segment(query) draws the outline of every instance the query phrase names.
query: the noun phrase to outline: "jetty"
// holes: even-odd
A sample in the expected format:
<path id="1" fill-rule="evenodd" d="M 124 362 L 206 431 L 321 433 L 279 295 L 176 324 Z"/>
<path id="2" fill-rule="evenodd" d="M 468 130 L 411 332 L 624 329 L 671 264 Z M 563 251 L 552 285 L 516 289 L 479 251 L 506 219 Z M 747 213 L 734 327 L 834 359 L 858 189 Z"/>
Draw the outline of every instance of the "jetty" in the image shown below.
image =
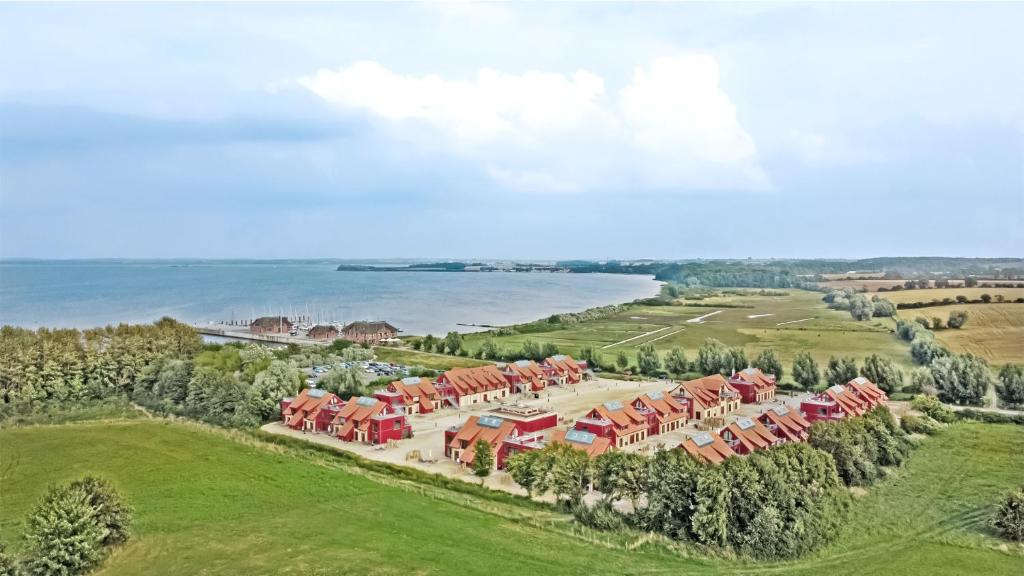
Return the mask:
<path id="1" fill-rule="evenodd" d="M 316 340 L 300 335 L 294 335 L 278 333 L 254 333 L 246 326 L 241 326 L 225 324 L 193 324 L 193 328 L 202 335 L 218 336 L 233 339 L 280 344 L 292 344 L 324 346 L 330 344 L 330 341 Z"/>

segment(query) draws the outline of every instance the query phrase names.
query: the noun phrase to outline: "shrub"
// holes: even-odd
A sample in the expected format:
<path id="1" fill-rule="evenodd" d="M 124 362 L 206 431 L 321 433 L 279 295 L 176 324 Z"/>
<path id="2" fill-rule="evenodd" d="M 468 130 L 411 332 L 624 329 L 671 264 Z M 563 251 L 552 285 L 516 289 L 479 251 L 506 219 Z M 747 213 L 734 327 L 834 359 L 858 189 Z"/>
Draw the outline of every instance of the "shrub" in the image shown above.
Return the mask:
<path id="1" fill-rule="evenodd" d="M 948 407 L 944 405 L 936 398 L 932 396 L 922 395 L 917 395 L 911 402 L 911 407 L 938 422 L 945 423 L 952 423 L 955 419 L 955 413 Z"/>
<path id="2" fill-rule="evenodd" d="M 1021 488 L 1005 497 L 992 522 L 994 528 L 1006 539 L 1014 541 L 1024 541 L 1024 488 Z"/>
<path id="3" fill-rule="evenodd" d="M 950 328 L 955 329 L 960 329 L 965 325 L 968 319 L 968 315 L 967 311 L 954 310 L 950 312 L 946 325 Z"/>
<path id="4" fill-rule="evenodd" d="M 996 389 L 999 397 L 1005 404 L 1013 406 L 1024 404 L 1024 366 L 1015 364 L 1006 364 L 1001 369 L 998 376 L 999 382 Z"/>
<path id="5" fill-rule="evenodd" d="M 902 429 L 909 434 L 922 434 L 931 435 L 939 431 L 939 426 L 937 422 L 926 416 L 917 416 L 913 414 L 906 414 L 901 419 L 900 424 Z"/>

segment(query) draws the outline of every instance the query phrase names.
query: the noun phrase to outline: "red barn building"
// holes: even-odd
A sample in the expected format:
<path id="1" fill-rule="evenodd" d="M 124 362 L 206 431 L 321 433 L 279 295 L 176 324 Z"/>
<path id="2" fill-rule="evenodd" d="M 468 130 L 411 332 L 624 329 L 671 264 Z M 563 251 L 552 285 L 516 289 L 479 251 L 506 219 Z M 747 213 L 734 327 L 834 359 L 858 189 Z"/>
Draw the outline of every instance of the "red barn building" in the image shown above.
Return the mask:
<path id="1" fill-rule="evenodd" d="M 777 437 L 786 442 L 802 442 L 807 440 L 810 424 L 798 411 L 790 409 L 784 406 L 770 408 L 757 418 L 764 425 Z"/>
<path id="2" fill-rule="evenodd" d="M 287 334 L 291 331 L 293 326 L 288 318 L 281 316 L 270 316 L 258 318 L 250 323 L 249 328 L 250 332 L 255 334 L 274 333 L 280 333 Z"/>
<path id="3" fill-rule="evenodd" d="M 759 403 L 774 400 L 776 389 L 776 375 L 766 375 L 760 369 L 749 367 L 733 373 L 728 382 L 730 386 L 740 392 L 742 403 Z"/>
<path id="4" fill-rule="evenodd" d="M 510 393 L 510 385 L 505 376 L 495 364 L 472 368 L 458 368 L 447 371 L 438 377 L 436 388 L 445 404 L 455 407 L 463 407 L 483 402 L 490 402 L 506 398 Z"/>
<path id="5" fill-rule="evenodd" d="M 572 385 L 580 383 L 587 368 L 587 363 L 582 361 L 576 361 L 571 356 L 558 354 L 544 360 L 540 365 L 545 371 L 551 383 L 561 385 Z"/>
<path id="6" fill-rule="evenodd" d="M 600 437 L 592 433 L 573 429 L 571 430 L 556 430 L 552 432 L 549 442 L 557 444 L 562 443 L 586 452 L 589 458 L 593 459 L 611 450 L 613 445 L 609 438 Z"/>
<path id="7" fill-rule="evenodd" d="M 820 421 L 833 421 L 842 419 L 848 416 L 859 416 L 865 412 L 867 404 L 841 385 L 835 385 L 807 400 L 801 402 L 800 410 L 805 420 L 812 423 Z"/>
<path id="8" fill-rule="evenodd" d="M 543 390 L 547 384 L 547 378 L 543 369 L 535 362 L 531 360 L 519 360 L 499 367 L 508 381 L 512 392 L 519 393 L 535 392 Z"/>
<path id="9" fill-rule="evenodd" d="M 544 430 L 555 427 L 558 421 L 557 413 L 540 408 L 523 405 L 507 405 L 488 410 L 488 415 L 495 416 L 507 421 L 514 423 L 520 432 L 529 433 Z"/>
<path id="10" fill-rule="evenodd" d="M 446 456 L 465 466 L 472 465 L 476 454 L 475 445 L 477 441 L 482 440 L 491 445 L 493 453 L 497 454 L 506 438 L 510 436 L 521 436 L 515 424 L 494 416 L 470 416 L 462 426 L 452 427 L 446 430 L 444 434 L 444 452 Z M 496 456 L 494 466 L 498 465 Z"/>
<path id="11" fill-rule="evenodd" d="M 330 431 L 340 439 L 344 441 L 361 442 L 371 444 L 382 444 L 392 440 L 399 440 L 412 436 L 412 431 L 404 413 L 397 411 L 389 404 L 372 397 L 352 397 L 338 412 L 332 421 Z"/>
<path id="12" fill-rule="evenodd" d="M 293 429 L 314 432 L 327 431 L 335 414 L 341 408 L 342 400 L 334 394 L 321 389 L 313 388 L 306 388 L 296 397 L 283 399 L 281 405 L 283 423 Z"/>
<path id="13" fill-rule="evenodd" d="M 879 405 L 885 405 L 888 401 L 887 394 L 871 381 L 864 377 L 856 377 L 847 384 L 847 389 L 855 396 L 867 404 L 868 409 L 873 408 Z"/>
<path id="14" fill-rule="evenodd" d="M 681 401 L 669 395 L 656 391 L 652 391 L 637 397 L 631 403 L 634 409 L 646 418 L 648 429 L 648 436 L 661 434 L 679 429 L 686 423 L 689 409 L 686 400 Z"/>
<path id="15" fill-rule="evenodd" d="M 617 401 L 611 401 L 593 409 L 575 422 L 574 429 L 589 432 L 601 437 L 609 438 L 614 446 L 620 448 L 645 439 L 648 433 L 648 419 L 630 405 Z"/>
<path id="16" fill-rule="evenodd" d="M 339 331 L 334 325 L 315 325 L 307 331 L 307 338 L 320 341 L 335 340 L 339 335 Z"/>
<path id="17" fill-rule="evenodd" d="M 690 417 L 699 420 L 716 417 L 722 417 L 738 409 L 740 405 L 740 393 L 728 383 L 725 378 L 717 374 L 698 379 L 681 383 L 669 393 L 676 398 L 680 397 L 689 400 Z"/>
<path id="18" fill-rule="evenodd" d="M 722 462 L 727 458 L 737 455 L 724 440 L 714 432 L 701 432 L 685 440 L 679 447 L 692 456 L 706 462 L 713 464 L 718 464 Z"/>
<path id="19" fill-rule="evenodd" d="M 400 409 L 405 414 L 425 414 L 440 409 L 442 403 L 441 396 L 429 379 L 420 377 L 407 377 L 390 383 L 386 389 L 375 392 L 374 397 L 389 404 L 396 409 Z"/>
<path id="20" fill-rule="evenodd" d="M 347 325 L 341 330 L 342 338 L 353 342 L 375 344 L 379 343 L 383 340 L 393 339 L 397 337 L 399 330 L 395 327 L 386 322 L 378 321 L 373 322 L 357 321 Z"/>
<path id="21" fill-rule="evenodd" d="M 718 433 L 736 454 L 747 455 L 759 450 L 765 450 L 773 446 L 781 445 L 783 441 L 776 436 L 763 424 L 757 420 L 745 417 L 741 417 L 718 432 Z"/>

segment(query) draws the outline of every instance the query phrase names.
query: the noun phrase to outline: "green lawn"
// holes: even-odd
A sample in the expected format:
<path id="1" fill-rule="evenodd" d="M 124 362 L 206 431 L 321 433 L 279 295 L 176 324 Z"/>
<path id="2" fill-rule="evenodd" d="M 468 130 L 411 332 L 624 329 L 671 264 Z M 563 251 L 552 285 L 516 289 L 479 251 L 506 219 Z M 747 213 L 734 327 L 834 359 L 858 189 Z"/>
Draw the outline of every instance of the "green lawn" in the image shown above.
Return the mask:
<path id="1" fill-rule="evenodd" d="M 100 574 L 506 574 L 695 574 L 768 572 L 782 574 L 1020 574 L 1024 569 L 1024 554 L 1019 546 L 1003 552 L 985 527 L 999 494 L 1020 483 L 1024 462 L 1024 428 L 1005 425 L 958 424 L 913 453 L 909 466 L 859 500 L 839 541 L 820 553 L 794 563 L 757 565 L 681 556 L 653 543 L 626 552 L 619 537 L 574 536 L 564 516 L 421 485 L 376 478 L 323 457 L 320 462 L 194 426 L 147 420 L 6 429 L 0 435 L 0 539 L 18 549 L 23 518 L 48 485 L 94 472 L 110 478 L 136 508 L 136 537 L 105 564 Z"/>
<path id="2" fill-rule="evenodd" d="M 605 363 L 612 364 L 619 351 L 624 351 L 633 359 L 640 344 L 652 343 L 663 355 L 677 345 L 685 350 L 689 359 L 693 360 L 699 347 L 706 338 L 715 338 L 731 346 L 743 346 L 751 361 L 763 348 L 774 347 L 788 370 L 795 353 L 809 351 L 823 367 L 831 355 L 854 355 L 860 359 L 874 352 L 888 357 L 907 369 L 912 366 L 907 345 L 890 332 L 896 324 L 888 319 L 876 319 L 866 322 L 854 322 L 848 312 L 829 310 L 821 301 L 822 293 L 792 290 L 783 296 L 739 295 L 718 296 L 699 301 L 700 306 L 652 306 L 630 305 L 621 314 L 564 328 L 556 327 L 548 331 L 497 337 L 487 334 L 472 334 L 465 337 L 466 347 L 474 351 L 486 338 L 493 338 L 502 349 L 516 350 L 526 338 L 539 343 L 552 342 L 564 353 L 577 354 L 582 347 L 593 344 L 602 355 Z M 719 311 L 698 324 L 686 321 Z M 714 307 L 718 303 L 731 307 Z"/>

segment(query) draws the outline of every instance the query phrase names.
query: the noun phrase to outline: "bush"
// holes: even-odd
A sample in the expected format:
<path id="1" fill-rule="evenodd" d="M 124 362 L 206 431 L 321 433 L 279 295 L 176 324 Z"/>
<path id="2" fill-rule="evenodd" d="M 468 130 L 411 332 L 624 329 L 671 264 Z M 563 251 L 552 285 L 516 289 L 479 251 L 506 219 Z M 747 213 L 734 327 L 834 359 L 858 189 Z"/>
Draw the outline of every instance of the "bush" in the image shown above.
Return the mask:
<path id="1" fill-rule="evenodd" d="M 1005 497 L 992 523 L 994 528 L 1005 538 L 1012 541 L 1024 541 L 1024 488 L 1021 488 Z"/>
<path id="2" fill-rule="evenodd" d="M 918 416 L 911 414 L 906 414 L 901 419 L 900 424 L 902 429 L 909 434 L 922 434 L 931 435 L 939 431 L 939 426 L 937 422 L 926 416 Z"/>
<path id="3" fill-rule="evenodd" d="M 998 376 L 999 381 L 996 390 L 1001 401 L 1006 404 L 1012 406 L 1016 406 L 1024 404 L 1024 366 L 1013 364 L 1006 364 L 1001 369 Z"/>
<path id="4" fill-rule="evenodd" d="M 911 401 L 911 407 L 938 422 L 943 423 L 952 423 L 955 419 L 955 412 L 943 404 L 935 397 L 924 395 L 918 395 Z"/>

